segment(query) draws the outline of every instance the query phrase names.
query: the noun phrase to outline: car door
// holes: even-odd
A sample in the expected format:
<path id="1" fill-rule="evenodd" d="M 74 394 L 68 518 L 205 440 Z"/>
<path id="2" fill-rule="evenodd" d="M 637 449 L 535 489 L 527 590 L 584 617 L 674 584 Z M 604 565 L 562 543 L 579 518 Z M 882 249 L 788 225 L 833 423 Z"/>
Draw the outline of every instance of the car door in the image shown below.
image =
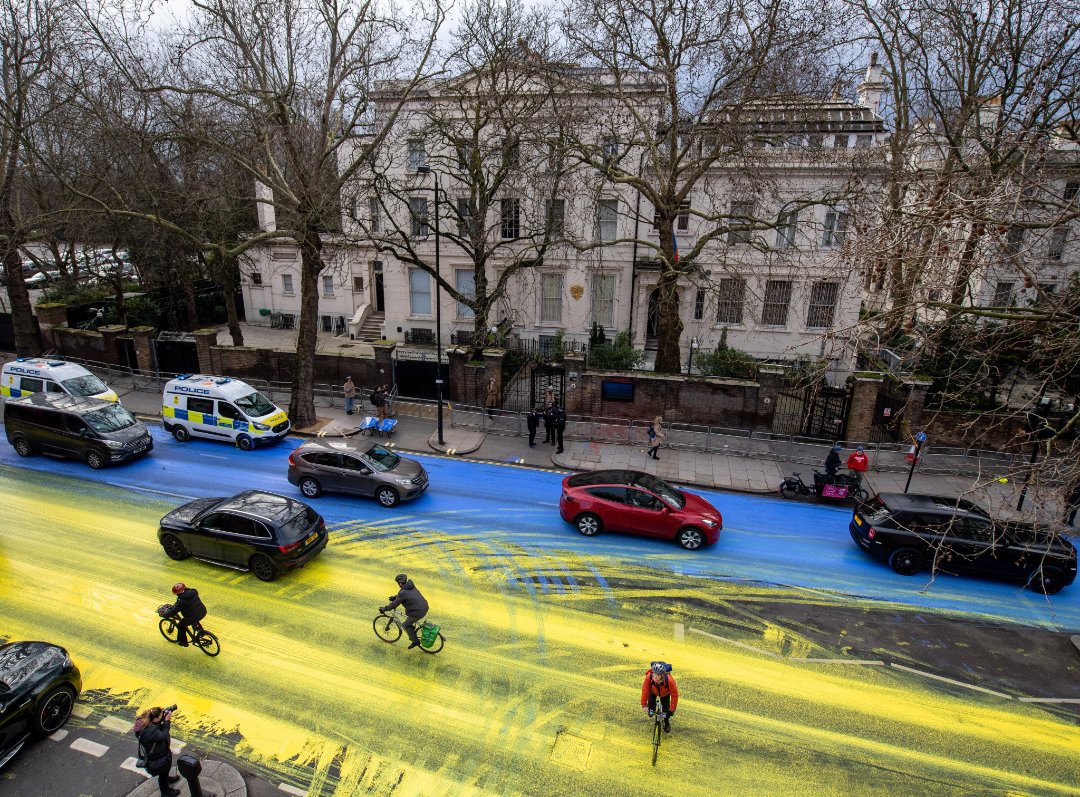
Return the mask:
<path id="1" fill-rule="evenodd" d="M 376 476 L 370 465 L 358 456 L 343 454 L 341 458 L 341 465 L 339 471 L 340 491 L 358 495 L 373 496 L 376 485 Z"/>
<path id="2" fill-rule="evenodd" d="M 0 695 L 0 754 L 28 734 L 30 720 L 32 713 L 32 697 L 26 693 L 19 695 Z"/>
<path id="3" fill-rule="evenodd" d="M 592 499 L 587 508 L 599 516 L 602 524 L 605 529 L 613 531 L 628 531 L 631 520 L 626 511 L 625 500 L 626 491 L 624 487 L 618 486 L 598 486 L 586 489 L 585 493 Z"/>
<path id="4" fill-rule="evenodd" d="M 197 521 L 197 525 L 189 535 L 188 547 L 194 556 L 220 561 L 222 560 L 222 537 L 227 534 L 231 524 L 231 515 L 226 512 L 215 512 L 206 515 Z"/>
<path id="5" fill-rule="evenodd" d="M 264 525 L 257 520 L 248 516 L 236 514 L 230 514 L 228 528 L 221 536 L 222 556 L 222 562 L 241 567 L 246 567 L 253 553 L 270 544 L 270 534 Z"/>
<path id="6" fill-rule="evenodd" d="M 303 475 L 309 475 L 317 480 L 324 491 L 336 492 L 342 490 L 342 480 L 340 462 L 338 453 L 313 451 L 301 455 L 304 463 Z"/>
<path id="7" fill-rule="evenodd" d="M 958 517 L 949 531 L 946 543 L 949 549 L 948 561 L 957 571 L 993 573 L 998 571 L 998 563 L 995 553 L 993 524 L 986 519 L 973 516 Z"/>
<path id="8" fill-rule="evenodd" d="M 674 529 L 669 528 L 670 513 L 665 511 L 665 505 L 653 494 L 636 487 L 627 487 L 626 492 L 626 505 L 625 509 L 628 525 L 627 530 L 650 537 L 670 537 L 674 535 Z"/>
<path id="9" fill-rule="evenodd" d="M 58 444 L 64 447 L 70 456 L 83 458 L 90 447 L 93 436 L 84 420 L 80 417 L 75 415 L 63 415 L 62 420 L 62 429 Z"/>

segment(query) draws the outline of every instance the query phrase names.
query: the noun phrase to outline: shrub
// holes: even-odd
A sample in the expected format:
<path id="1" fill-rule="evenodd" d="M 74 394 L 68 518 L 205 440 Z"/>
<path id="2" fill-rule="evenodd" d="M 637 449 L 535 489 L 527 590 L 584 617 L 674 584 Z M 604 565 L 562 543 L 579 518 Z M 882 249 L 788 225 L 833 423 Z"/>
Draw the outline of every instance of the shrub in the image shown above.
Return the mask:
<path id="1" fill-rule="evenodd" d="M 634 349 L 630 343 L 629 333 L 625 331 L 620 331 L 612 343 L 601 343 L 591 347 L 589 357 L 589 365 L 593 368 L 607 370 L 633 370 L 640 367 L 645 359 L 645 353 Z"/>
<path id="2" fill-rule="evenodd" d="M 697 367 L 702 374 L 709 376 L 732 378 L 755 378 L 757 364 L 755 358 L 747 352 L 726 346 L 726 329 L 715 351 L 701 354 L 697 360 Z"/>

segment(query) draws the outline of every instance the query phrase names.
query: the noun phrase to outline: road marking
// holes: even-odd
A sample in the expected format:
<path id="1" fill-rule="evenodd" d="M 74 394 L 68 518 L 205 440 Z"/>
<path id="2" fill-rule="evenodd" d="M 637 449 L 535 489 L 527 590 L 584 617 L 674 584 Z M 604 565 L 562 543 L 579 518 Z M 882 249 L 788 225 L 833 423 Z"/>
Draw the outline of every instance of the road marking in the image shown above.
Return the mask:
<path id="1" fill-rule="evenodd" d="M 136 766 L 136 757 L 129 757 L 122 763 L 121 768 L 122 769 L 134 772 L 142 775 L 146 778 L 151 778 L 152 776 L 142 768 Z"/>
<path id="2" fill-rule="evenodd" d="M 835 664 L 846 665 L 850 664 L 884 666 L 886 662 L 879 660 L 864 660 L 842 659 L 808 658 L 810 657 L 790 657 L 789 661 L 818 664 Z"/>
<path id="3" fill-rule="evenodd" d="M 75 740 L 70 746 L 71 749 L 86 753 L 96 757 L 102 757 L 108 751 L 109 747 L 105 745 L 99 744 L 81 737 Z"/>
<path id="4" fill-rule="evenodd" d="M 170 748 L 171 752 L 175 755 L 179 755 L 183 751 L 186 746 L 186 742 L 170 738 Z"/>
<path id="5" fill-rule="evenodd" d="M 60 741 L 64 739 L 69 733 L 69 731 L 65 729 L 60 729 L 55 732 L 48 737 L 54 741 Z"/>
<path id="6" fill-rule="evenodd" d="M 99 726 L 111 730 L 123 733 L 127 732 L 132 729 L 132 724 L 128 721 L 112 716 L 106 716 L 99 722 Z"/>
<path id="7" fill-rule="evenodd" d="M 982 687 L 964 683 L 956 680 L 922 671 L 902 665 L 893 662 L 890 666 L 903 671 L 969 689 L 996 696 L 1005 699 L 1013 699 L 1012 696 Z"/>
<path id="8" fill-rule="evenodd" d="M 1019 697 L 1018 700 L 1022 702 L 1037 703 L 1055 703 L 1080 704 L 1080 699 L 1072 698 L 1039 698 Z"/>
<path id="9" fill-rule="evenodd" d="M 87 705 L 80 705 L 76 704 L 71 711 L 73 715 L 81 719 L 89 717 L 92 712 L 91 708 Z"/>
<path id="10" fill-rule="evenodd" d="M 681 623 L 676 623 L 674 626 L 674 637 L 675 641 L 683 641 L 685 637 L 685 626 Z"/>
<path id="11" fill-rule="evenodd" d="M 307 797 L 308 792 L 306 790 L 302 790 L 289 784 L 283 783 L 278 785 L 278 789 L 289 794 L 294 795 L 297 797 Z"/>
<path id="12" fill-rule="evenodd" d="M 753 652 L 769 656 L 777 659 L 781 658 L 780 654 L 762 649 L 740 642 L 699 630 L 691 628 L 691 631 L 732 645 Z"/>

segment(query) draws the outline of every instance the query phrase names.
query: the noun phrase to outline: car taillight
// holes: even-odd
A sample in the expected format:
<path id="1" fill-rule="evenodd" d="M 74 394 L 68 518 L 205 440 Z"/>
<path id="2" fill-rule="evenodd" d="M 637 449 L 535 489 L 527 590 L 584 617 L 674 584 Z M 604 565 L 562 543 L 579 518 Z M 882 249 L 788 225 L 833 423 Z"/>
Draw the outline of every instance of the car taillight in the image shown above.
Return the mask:
<path id="1" fill-rule="evenodd" d="M 876 530 L 872 527 L 868 527 L 867 534 L 868 539 L 874 539 L 876 534 Z"/>
<path id="2" fill-rule="evenodd" d="M 284 554 L 288 554 L 298 548 L 301 544 L 301 542 L 297 542 L 289 545 L 279 545 L 279 551 Z"/>
<path id="3" fill-rule="evenodd" d="M 296 463 L 294 457 L 295 451 L 289 454 L 288 460 L 290 467 L 296 467 Z"/>

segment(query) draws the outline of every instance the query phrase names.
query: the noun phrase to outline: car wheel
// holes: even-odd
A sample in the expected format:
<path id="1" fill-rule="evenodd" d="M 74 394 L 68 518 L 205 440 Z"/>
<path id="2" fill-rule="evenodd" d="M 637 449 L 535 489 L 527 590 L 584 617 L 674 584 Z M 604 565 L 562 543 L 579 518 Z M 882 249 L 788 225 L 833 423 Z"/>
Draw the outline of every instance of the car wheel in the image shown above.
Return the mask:
<path id="1" fill-rule="evenodd" d="M 106 464 L 107 460 L 101 453 L 95 449 L 90 449 L 86 455 L 86 463 L 93 469 L 102 469 Z"/>
<path id="2" fill-rule="evenodd" d="M 177 441 L 183 443 L 187 442 L 191 440 L 191 435 L 187 428 L 181 425 L 177 425 L 172 428 L 172 434 Z"/>
<path id="3" fill-rule="evenodd" d="M 379 488 L 376 492 L 376 498 L 381 505 L 388 508 L 392 508 L 398 504 L 400 499 L 396 490 L 391 487 L 385 486 Z"/>
<path id="4" fill-rule="evenodd" d="M 784 497 L 790 499 L 797 497 L 799 493 L 798 486 L 798 482 L 791 480 L 784 480 L 779 487 L 779 493 Z"/>
<path id="5" fill-rule="evenodd" d="M 278 576 L 278 570 L 276 566 L 270 558 L 263 554 L 254 554 L 249 561 L 249 567 L 251 571 L 259 580 L 267 582 L 272 581 Z"/>
<path id="6" fill-rule="evenodd" d="M 901 548 L 896 550 L 890 555 L 888 560 L 889 564 L 895 572 L 901 575 L 910 576 L 915 574 L 922 570 L 925 564 L 925 558 L 923 554 L 912 548 Z"/>
<path id="7" fill-rule="evenodd" d="M 602 523 L 599 517 L 590 513 L 581 515 L 576 519 L 575 524 L 578 531 L 584 536 L 590 537 L 598 534 L 602 529 Z"/>
<path id="8" fill-rule="evenodd" d="M 1056 594 L 1064 587 L 1064 573 L 1058 568 L 1051 566 L 1042 566 L 1033 570 L 1028 580 L 1027 587 L 1033 591 L 1047 595 Z"/>
<path id="9" fill-rule="evenodd" d="M 680 530 L 676 538 L 676 540 L 680 546 L 687 550 L 696 550 L 700 548 L 705 544 L 706 538 L 702 530 L 695 527 L 687 527 Z"/>
<path id="10" fill-rule="evenodd" d="M 245 434 L 241 434 L 236 439 L 236 444 L 242 451 L 251 451 L 254 447 L 254 440 L 249 436 Z"/>
<path id="11" fill-rule="evenodd" d="M 71 715 L 76 697 L 75 691 L 70 686 L 60 685 L 48 692 L 40 702 L 33 715 L 33 732 L 39 736 L 46 736 L 53 733 L 62 727 Z"/>
<path id="12" fill-rule="evenodd" d="M 164 534 L 161 541 L 164 550 L 169 558 L 178 561 L 186 559 L 190 554 L 179 537 L 173 534 Z"/>
<path id="13" fill-rule="evenodd" d="M 14 443 L 14 447 L 17 454 L 22 457 L 28 457 L 34 454 L 33 448 L 28 440 L 22 437 L 17 437 Z"/>
<path id="14" fill-rule="evenodd" d="M 305 477 L 299 481 L 299 488 L 301 492 L 306 498 L 313 499 L 319 497 L 322 491 L 320 483 L 315 478 Z"/>

